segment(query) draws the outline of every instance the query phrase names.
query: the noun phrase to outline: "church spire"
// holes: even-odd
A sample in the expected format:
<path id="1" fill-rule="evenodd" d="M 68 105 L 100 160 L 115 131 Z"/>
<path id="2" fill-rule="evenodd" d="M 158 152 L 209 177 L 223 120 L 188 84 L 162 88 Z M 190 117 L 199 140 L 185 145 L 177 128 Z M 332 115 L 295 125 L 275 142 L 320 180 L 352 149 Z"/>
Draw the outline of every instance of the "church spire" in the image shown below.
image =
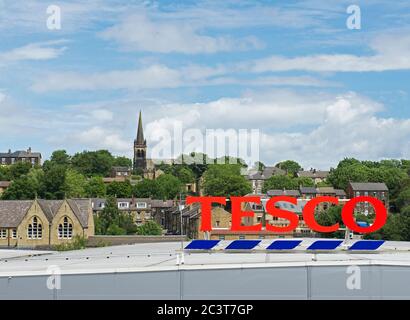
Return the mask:
<path id="1" fill-rule="evenodd" d="M 144 145 L 145 143 L 143 131 L 142 120 L 142 115 L 140 110 L 139 114 L 138 127 L 137 135 L 136 144 L 140 145 Z"/>

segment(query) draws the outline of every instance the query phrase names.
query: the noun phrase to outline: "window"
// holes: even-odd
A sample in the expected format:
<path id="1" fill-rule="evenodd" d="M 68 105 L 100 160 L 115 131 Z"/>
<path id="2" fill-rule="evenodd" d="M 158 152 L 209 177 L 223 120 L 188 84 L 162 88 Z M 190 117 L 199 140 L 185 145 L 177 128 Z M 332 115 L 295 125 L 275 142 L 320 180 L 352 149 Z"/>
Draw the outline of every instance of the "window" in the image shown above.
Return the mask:
<path id="1" fill-rule="evenodd" d="M 118 204 L 118 208 L 121 209 L 125 209 L 129 207 L 129 203 L 127 202 L 119 202 Z"/>
<path id="2" fill-rule="evenodd" d="M 240 240 L 244 240 L 245 238 L 245 236 L 244 235 L 240 235 L 239 238 Z"/>
<path id="3" fill-rule="evenodd" d="M 147 208 L 147 204 L 144 202 L 137 202 L 136 205 L 138 209 L 143 209 Z"/>
<path id="4" fill-rule="evenodd" d="M 61 239 L 71 239 L 72 237 L 73 231 L 73 227 L 71 221 L 66 217 L 64 217 L 63 222 L 62 224 L 59 224 L 58 229 L 58 238 Z"/>
<path id="5" fill-rule="evenodd" d="M 7 237 L 7 229 L 0 229 L 0 239 L 6 239 Z"/>
<path id="6" fill-rule="evenodd" d="M 33 217 L 32 221 L 28 226 L 27 235 L 29 240 L 30 239 L 42 239 L 42 226 L 41 222 L 37 217 Z"/>
<path id="7" fill-rule="evenodd" d="M 220 237 L 219 235 L 219 240 L 225 240 L 225 236 L 221 235 Z"/>
<path id="8" fill-rule="evenodd" d="M 12 229 L 12 239 L 17 239 L 17 229 Z"/>
<path id="9" fill-rule="evenodd" d="M 360 196 L 360 192 L 358 190 L 356 193 L 356 197 L 359 197 Z"/>
<path id="10" fill-rule="evenodd" d="M 216 227 L 219 227 L 220 225 L 220 221 L 216 221 Z"/>

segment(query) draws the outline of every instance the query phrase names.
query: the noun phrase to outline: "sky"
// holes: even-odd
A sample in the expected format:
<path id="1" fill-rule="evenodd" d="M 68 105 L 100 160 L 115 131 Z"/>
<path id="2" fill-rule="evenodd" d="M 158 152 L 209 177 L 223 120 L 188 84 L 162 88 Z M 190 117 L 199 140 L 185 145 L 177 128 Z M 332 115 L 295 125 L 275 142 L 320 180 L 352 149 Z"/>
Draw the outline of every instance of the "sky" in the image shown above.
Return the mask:
<path id="1" fill-rule="evenodd" d="M 114 155 L 132 156 L 133 140 L 136 134 L 138 112 L 142 111 L 148 150 L 154 149 L 164 138 L 163 131 L 172 132 L 178 125 L 185 133 L 192 129 L 204 132 L 211 129 L 235 130 L 259 130 L 259 159 L 268 166 L 287 159 L 297 160 L 304 168 L 330 169 L 346 156 L 369 160 L 410 158 L 410 2 L 405 0 L 387 1 L 376 0 L 336 1 L 303 0 L 275 1 L 147 1 L 92 0 L 88 1 L 0 0 L 0 151 L 33 149 L 42 153 L 46 160 L 54 150 L 65 149 L 71 154 L 85 150 L 109 149 Z M 58 6 L 61 14 L 60 28 L 50 28 L 50 19 L 57 11 L 49 11 L 51 6 Z M 355 4 L 360 10 L 360 24 L 354 19 L 354 28 L 348 27 L 353 13 L 347 8 Z M 184 151 L 199 151 L 197 142 L 191 143 L 189 135 L 184 135 Z M 165 142 L 171 145 L 176 138 L 172 136 Z"/>

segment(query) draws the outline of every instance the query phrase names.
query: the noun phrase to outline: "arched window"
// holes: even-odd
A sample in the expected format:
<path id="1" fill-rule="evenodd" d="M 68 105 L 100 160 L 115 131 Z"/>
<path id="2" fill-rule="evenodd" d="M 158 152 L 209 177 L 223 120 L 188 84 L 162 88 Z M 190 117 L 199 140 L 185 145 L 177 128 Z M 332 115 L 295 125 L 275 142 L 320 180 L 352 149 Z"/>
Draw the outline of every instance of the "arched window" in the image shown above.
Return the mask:
<path id="1" fill-rule="evenodd" d="M 58 227 L 58 238 L 61 239 L 71 239 L 72 237 L 73 231 L 73 227 L 71 221 L 66 217 L 64 217 L 63 222 L 64 223 L 60 223 Z"/>
<path id="2" fill-rule="evenodd" d="M 42 225 L 40 219 L 34 216 L 31 222 L 28 226 L 27 235 L 29 240 L 30 239 L 42 239 Z"/>

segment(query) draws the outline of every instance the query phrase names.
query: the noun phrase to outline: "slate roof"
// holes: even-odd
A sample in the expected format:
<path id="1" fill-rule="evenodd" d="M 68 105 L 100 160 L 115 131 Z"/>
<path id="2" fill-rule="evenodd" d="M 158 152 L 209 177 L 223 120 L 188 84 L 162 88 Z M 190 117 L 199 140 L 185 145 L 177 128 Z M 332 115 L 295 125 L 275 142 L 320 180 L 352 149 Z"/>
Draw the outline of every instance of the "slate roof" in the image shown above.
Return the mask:
<path id="1" fill-rule="evenodd" d="M 12 157 L 14 158 L 31 157 L 37 157 L 41 158 L 41 153 L 37 152 L 29 152 L 22 150 L 17 150 L 19 151 L 11 152 L 6 152 L 0 153 L 0 158 L 8 158 Z"/>
<path id="2" fill-rule="evenodd" d="M 300 196 L 300 192 L 297 190 L 268 190 L 267 193 L 268 196 L 291 196 L 295 197 Z"/>
<path id="3" fill-rule="evenodd" d="M 300 187 L 300 193 L 303 194 L 317 194 L 317 189 L 314 187 Z"/>
<path id="4" fill-rule="evenodd" d="M 317 189 L 317 193 L 320 194 L 335 194 L 335 189 L 332 187 L 320 187 L 318 188 Z"/>
<path id="5" fill-rule="evenodd" d="M 90 199 L 67 199 L 67 201 L 70 206 L 80 222 L 83 228 L 87 228 L 88 227 L 89 217 L 89 210 L 91 207 L 91 203 Z"/>
<path id="6" fill-rule="evenodd" d="M 0 201 L 0 227 L 7 228 L 16 228 L 21 222 L 29 209 L 33 204 L 35 200 L 12 200 L 10 201 Z M 67 202 L 79 221 L 83 228 L 88 227 L 89 210 L 91 206 L 89 199 L 68 199 Z M 48 221 L 51 223 L 64 201 L 62 200 L 37 200 L 41 209 L 44 213 Z"/>
<path id="7" fill-rule="evenodd" d="M 324 179 L 325 178 L 329 175 L 329 171 L 311 170 L 307 171 L 300 171 L 296 174 L 300 177 L 308 177 L 313 179 L 318 178 Z"/>
<path id="8" fill-rule="evenodd" d="M 353 190 L 356 191 L 388 191 L 388 189 L 385 183 L 360 183 L 350 182 L 350 184 Z"/>
<path id="9" fill-rule="evenodd" d="M 258 172 L 248 176 L 248 179 L 251 180 L 264 180 L 268 179 L 273 175 L 285 175 L 286 173 L 285 171 L 279 168 L 275 167 L 265 167 L 262 172 Z"/>
<path id="10" fill-rule="evenodd" d="M 62 200 L 38 200 L 38 202 L 42 210 L 46 216 L 49 222 L 51 222 L 57 213 L 64 201 Z"/>
<path id="11" fill-rule="evenodd" d="M 344 190 L 340 189 L 334 189 L 335 192 L 337 196 L 346 196 L 346 192 Z"/>
<path id="12" fill-rule="evenodd" d="M 16 228 L 20 224 L 27 212 L 33 204 L 34 200 L 5 200 L 0 202 L 0 227 L 7 228 Z"/>

